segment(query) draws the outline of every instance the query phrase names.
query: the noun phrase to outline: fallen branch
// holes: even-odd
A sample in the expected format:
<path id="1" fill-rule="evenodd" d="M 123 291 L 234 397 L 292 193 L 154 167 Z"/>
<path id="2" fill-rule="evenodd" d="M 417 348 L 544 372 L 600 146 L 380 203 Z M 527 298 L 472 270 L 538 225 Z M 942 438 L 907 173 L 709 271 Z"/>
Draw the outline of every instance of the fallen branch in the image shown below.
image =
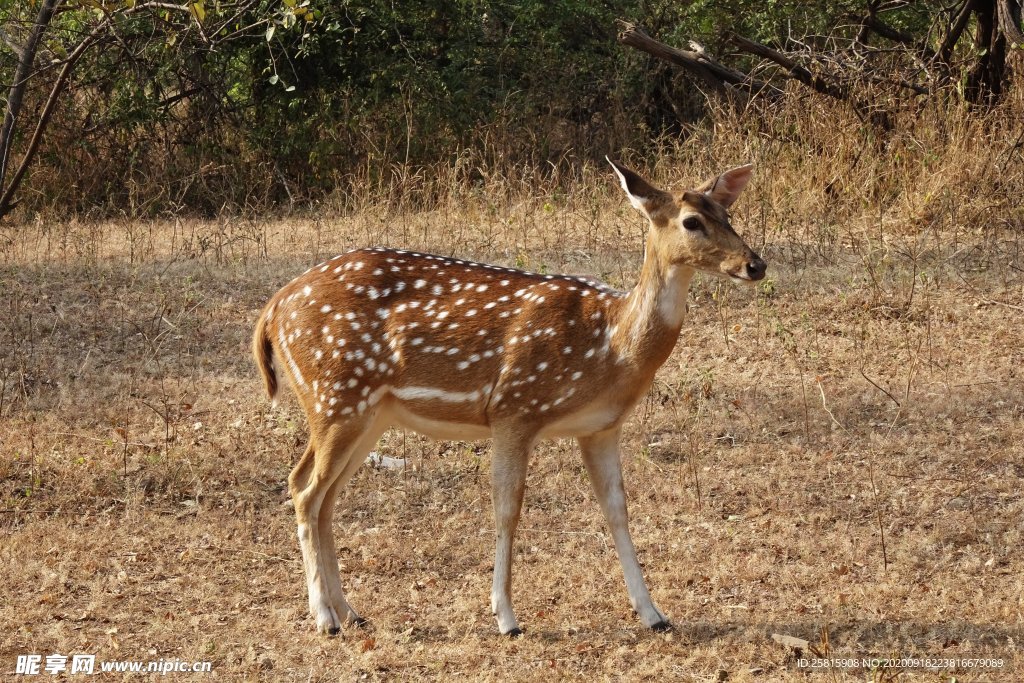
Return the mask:
<path id="1" fill-rule="evenodd" d="M 821 93 L 838 100 L 849 100 L 849 93 L 846 88 L 827 80 L 820 76 L 813 73 L 784 54 L 778 51 L 734 33 L 730 37 L 731 41 L 742 51 L 765 58 L 777 64 L 787 71 L 788 76 Z"/>
<path id="2" fill-rule="evenodd" d="M 681 67 L 700 79 L 711 88 L 720 93 L 749 91 L 750 94 L 766 93 L 773 98 L 782 97 L 782 91 L 768 83 L 753 78 L 722 65 L 703 52 L 682 50 L 665 44 L 652 38 L 640 28 L 631 22 L 620 22 L 622 29 L 618 36 L 618 41 L 622 44 L 639 50 L 659 59 Z"/>

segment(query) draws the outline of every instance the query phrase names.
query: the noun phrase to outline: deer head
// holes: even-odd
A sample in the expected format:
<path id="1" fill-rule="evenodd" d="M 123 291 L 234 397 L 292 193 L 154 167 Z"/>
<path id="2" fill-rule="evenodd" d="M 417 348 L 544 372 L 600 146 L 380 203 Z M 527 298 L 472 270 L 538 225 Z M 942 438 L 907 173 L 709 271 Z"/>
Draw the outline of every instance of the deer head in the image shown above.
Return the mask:
<path id="1" fill-rule="evenodd" d="M 676 195 L 657 188 L 629 169 L 609 160 L 630 202 L 649 219 L 651 227 L 650 240 L 656 258 L 665 265 L 685 265 L 700 271 L 742 282 L 753 282 L 765 277 L 767 264 L 751 250 L 730 225 L 728 211 L 749 181 L 753 168 L 750 164 L 734 168 L 709 180 L 697 189 Z"/>

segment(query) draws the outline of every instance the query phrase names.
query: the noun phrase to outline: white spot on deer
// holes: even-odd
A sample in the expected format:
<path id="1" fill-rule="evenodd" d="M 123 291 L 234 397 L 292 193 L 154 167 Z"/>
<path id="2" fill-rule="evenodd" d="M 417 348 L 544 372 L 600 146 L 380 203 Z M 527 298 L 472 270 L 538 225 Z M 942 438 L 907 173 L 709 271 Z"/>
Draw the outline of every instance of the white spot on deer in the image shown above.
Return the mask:
<path id="1" fill-rule="evenodd" d="M 583 373 L 580 371 L 576 371 L 572 374 L 571 378 L 574 382 L 578 380 L 582 377 Z"/>
<path id="2" fill-rule="evenodd" d="M 474 309 L 470 309 L 464 314 L 468 317 L 475 316 L 478 310 Z"/>
<path id="3" fill-rule="evenodd" d="M 427 285 L 426 281 L 422 279 L 417 279 L 414 284 L 414 288 L 418 289 L 422 289 Z"/>
<path id="4" fill-rule="evenodd" d="M 456 392 L 430 387 L 409 386 L 392 388 L 391 393 L 401 400 L 436 400 L 453 403 L 475 402 L 481 398 L 481 392 L 477 390 L 472 392 Z"/>

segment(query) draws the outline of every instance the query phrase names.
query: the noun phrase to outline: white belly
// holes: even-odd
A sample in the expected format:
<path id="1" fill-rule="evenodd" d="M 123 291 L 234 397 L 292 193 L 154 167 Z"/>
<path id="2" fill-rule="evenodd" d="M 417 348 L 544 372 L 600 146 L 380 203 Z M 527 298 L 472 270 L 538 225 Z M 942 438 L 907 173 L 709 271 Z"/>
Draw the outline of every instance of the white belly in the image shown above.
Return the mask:
<path id="1" fill-rule="evenodd" d="M 416 414 L 397 401 L 386 407 L 383 417 L 389 424 L 416 432 L 437 440 L 477 440 L 490 438 L 491 434 L 490 426 L 482 425 L 466 424 L 441 420 Z"/>
<path id="2" fill-rule="evenodd" d="M 619 421 L 623 411 L 621 407 L 612 405 L 591 404 L 576 412 L 563 417 L 556 421 L 542 428 L 540 434 L 541 438 L 561 438 L 587 435 L 606 430 L 614 425 Z"/>

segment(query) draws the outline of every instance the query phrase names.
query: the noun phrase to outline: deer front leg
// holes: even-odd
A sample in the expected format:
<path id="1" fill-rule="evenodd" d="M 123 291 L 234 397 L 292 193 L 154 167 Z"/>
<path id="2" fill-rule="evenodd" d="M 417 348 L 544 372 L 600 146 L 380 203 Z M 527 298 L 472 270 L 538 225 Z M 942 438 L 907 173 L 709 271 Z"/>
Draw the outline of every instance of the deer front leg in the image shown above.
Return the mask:
<path id="1" fill-rule="evenodd" d="M 511 599 L 511 571 L 513 539 L 519 519 L 524 492 L 529 454 L 533 444 L 532 434 L 526 438 L 518 434 L 513 429 L 495 430 L 493 442 L 492 485 L 492 495 L 496 528 L 496 547 L 491 598 L 492 611 L 496 616 L 499 630 L 502 634 L 513 636 L 521 634 L 513 609 Z"/>
<path id="2" fill-rule="evenodd" d="M 672 627 L 666 616 L 654 605 L 645 581 L 628 528 L 628 515 L 622 477 L 619 450 L 620 432 L 618 428 L 578 439 L 582 452 L 583 459 L 599 503 L 606 518 L 623 571 L 631 603 L 644 625 L 655 630 L 666 630 Z"/>

